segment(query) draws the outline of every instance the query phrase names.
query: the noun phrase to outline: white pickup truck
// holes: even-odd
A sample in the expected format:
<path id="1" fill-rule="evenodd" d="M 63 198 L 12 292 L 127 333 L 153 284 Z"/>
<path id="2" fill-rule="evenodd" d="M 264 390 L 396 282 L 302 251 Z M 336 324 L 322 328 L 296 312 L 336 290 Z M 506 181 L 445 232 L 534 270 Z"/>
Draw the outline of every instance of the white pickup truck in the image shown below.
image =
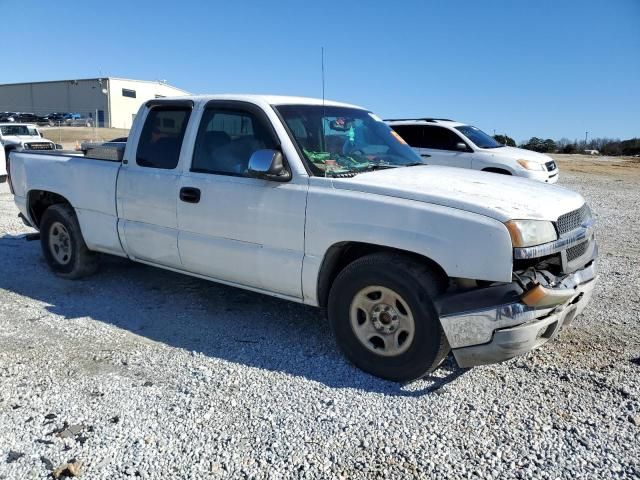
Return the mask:
<path id="1" fill-rule="evenodd" d="M 563 188 L 481 172 L 422 164 L 419 156 L 379 118 L 365 109 L 347 104 L 305 98 L 240 95 L 220 95 L 151 100 L 141 107 L 125 146 L 107 160 L 58 154 L 13 152 L 9 157 L 9 184 L 24 221 L 40 231 L 43 253 L 54 273 L 74 279 L 96 271 L 100 252 L 326 309 L 338 345 L 355 365 L 379 377 L 401 381 L 418 378 L 437 367 L 451 349 L 460 367 L 468 367 L 509 359 L 544 344 L 585 308 L 594 288 L 596 250 L 590 209 L 580 195 Z"/>
<path id="2" fill-rule="evenodd" d="M 35 150 L 56 150 L 56 144 L 43 137 L 36 125 L 31 124 L 9 123 L 0 123 L 0 142 L 3 146 L 4 150 L 7 154 L 12 151 Z"/>

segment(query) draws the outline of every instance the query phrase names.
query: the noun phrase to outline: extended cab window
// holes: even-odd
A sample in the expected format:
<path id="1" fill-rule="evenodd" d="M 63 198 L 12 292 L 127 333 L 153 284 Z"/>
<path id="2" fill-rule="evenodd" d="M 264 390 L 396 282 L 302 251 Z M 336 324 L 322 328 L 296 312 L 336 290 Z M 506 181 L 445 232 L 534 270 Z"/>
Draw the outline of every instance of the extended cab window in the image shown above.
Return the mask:
<path id="1" fill-rule="evenodd" d="M 266 125 L 252 113 L 248 111 L 214 107 L 205 110 L 199 129 L 193 156 L 191 171 L 198 172 L 239 176 L 246 176 L 250 157 L 256 150 L 276 148 L 276 142 Z"/>
<path id="2" fill-rule="evenodd" d="M 139 140 L 136 157 L 136 164 L 145 167 L 165 169 L 173 169 L 177 166 L 186 128 L 191 111 L 189 107 L 166 106 L 152 108 L 147 117 Z"/>
<path id="3" fill-rule="evenodd" d="M 423 126 L 423 133 L 422 144 L 417 146 L 424 148 L 459 151 L 456 147 L 457 143 L 466 143 L 457 134 L 445 128 L 436 126 Z"/>

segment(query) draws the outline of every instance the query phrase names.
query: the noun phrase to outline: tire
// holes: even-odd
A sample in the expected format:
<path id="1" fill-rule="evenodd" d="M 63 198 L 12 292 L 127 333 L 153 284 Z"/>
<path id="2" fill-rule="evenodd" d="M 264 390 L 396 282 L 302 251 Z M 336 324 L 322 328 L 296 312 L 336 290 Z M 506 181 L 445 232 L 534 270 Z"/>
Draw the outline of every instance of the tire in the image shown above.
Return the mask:
<path id="1" fill-rule="evenodd" d="M 77 279 L 96 273 L 98 266 L 98 255 L 88 249 L 84 240 L 73 208 L 67 204 L 57 204 L 47 208 L 42 217 L 40 224 L 41 245 L 45 259 L 52 271 L 61 277 L 69 279 Z"/>
<path id="2" fill-rule="evenodd" d="M 348 265 L 337 277 L 332 285 L 328 302 L 328 317 L 339 347 L 353 364 L 366 372 L 385 379 L 403 382 L 418 379 L 437 368 L 450 350 L 432 300 L 446 288 L 427 265 L 421 264 L 405 255 L 389 253 L 378 253 L 363 257 Z M 361 300 L 372 308 L 359 308 Z M 412 333 L 405 327 L 412 323 L 414 328 Z M 391 304 L 385 321 L 384 309 Z M 399 323 L 394 323 L 393 315 L 401 319 Z M 389 298 L 396 298 L 396 302 L 388 302 Z M 390 296 L 389 292 L 395 293 L 397 297 Z M 355 331 L 365 330 L 364 335 Z M 363 340 L 371 335 L 369 342 Z M 376 313 L 381 307 L 382 313 Z"/>

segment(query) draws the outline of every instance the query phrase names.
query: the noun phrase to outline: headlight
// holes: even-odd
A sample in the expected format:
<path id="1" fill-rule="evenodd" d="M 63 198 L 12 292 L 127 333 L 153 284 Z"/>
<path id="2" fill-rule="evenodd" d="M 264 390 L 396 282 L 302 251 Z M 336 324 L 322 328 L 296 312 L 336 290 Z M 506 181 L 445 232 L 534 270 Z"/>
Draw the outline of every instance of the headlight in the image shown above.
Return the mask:
<path id="1" fill-rule="evenodd" d="M 546 170 L 544 164 L 533 161 L 521 159 L 520 158 L 517 162 L 517 163 L 527 170 L 531 170 L 544 171 Z"/>
<path id="2" fill-rule="evenodd" d="M 512 241 L 514 247 L 526 247 L 538 245 L 556 240 L 557 234 L 554 226 L 551 221 L 531 220 L 512 220 L 505 223 L 511 237 Z"/>

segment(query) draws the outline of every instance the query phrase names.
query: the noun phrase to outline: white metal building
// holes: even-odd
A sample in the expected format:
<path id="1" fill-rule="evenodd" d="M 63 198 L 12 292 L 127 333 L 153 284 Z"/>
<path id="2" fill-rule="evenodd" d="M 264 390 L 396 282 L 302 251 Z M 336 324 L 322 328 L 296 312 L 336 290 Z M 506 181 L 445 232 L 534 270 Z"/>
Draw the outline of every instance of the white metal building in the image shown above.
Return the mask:
<path id="1" fill-rule="evenodd" d="M 53 112 L 78 113 L 91 118 L 97 118 L 97 126 L 121 128 L 130 128 L 140 105 L 146 100 L 171 96 L 185 95 L 189 93 L 160 81 L 147 81 L 109 77 L 99 78 L 8 84 L 0 84 L 0 112 L 25 112 L 45 115 Z"/>

